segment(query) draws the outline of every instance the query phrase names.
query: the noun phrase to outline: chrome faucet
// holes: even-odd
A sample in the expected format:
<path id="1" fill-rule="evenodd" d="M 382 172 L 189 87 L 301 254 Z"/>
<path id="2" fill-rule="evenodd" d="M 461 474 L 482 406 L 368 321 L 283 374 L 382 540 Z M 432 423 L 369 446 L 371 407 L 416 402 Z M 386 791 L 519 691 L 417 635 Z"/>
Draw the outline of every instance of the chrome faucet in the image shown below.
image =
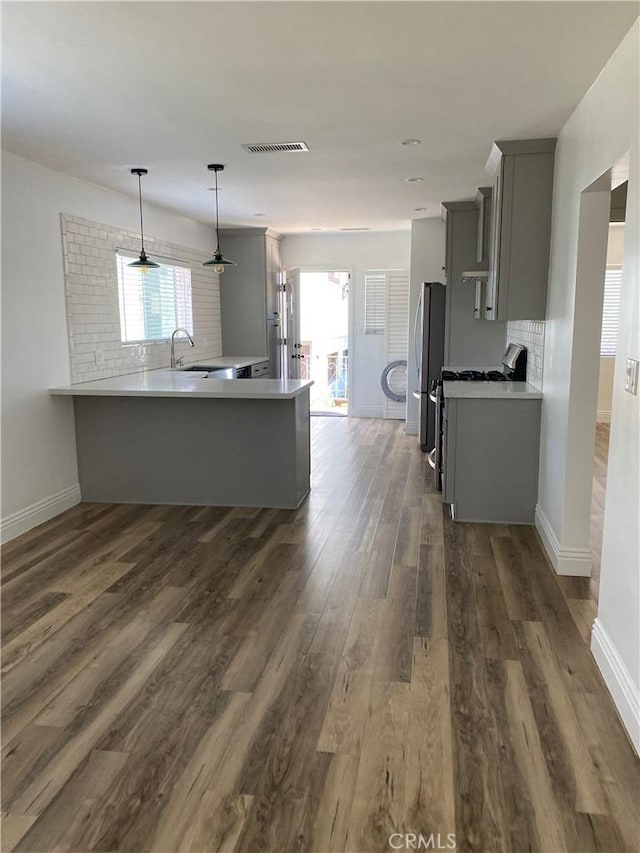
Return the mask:
<path id="1" fill-rule="evenodd" d="M 175 336 L 178 332 L 182 332 L 187 337 L 191 348 L 195 346 L 193 339 L 187 330 L 180 326 L 179 328 L 175 329 L 171 336 L 171 350 L 170 367 L 173 369 L 182 364 L 183 356 L 176 360 L 175 353 Z"/>

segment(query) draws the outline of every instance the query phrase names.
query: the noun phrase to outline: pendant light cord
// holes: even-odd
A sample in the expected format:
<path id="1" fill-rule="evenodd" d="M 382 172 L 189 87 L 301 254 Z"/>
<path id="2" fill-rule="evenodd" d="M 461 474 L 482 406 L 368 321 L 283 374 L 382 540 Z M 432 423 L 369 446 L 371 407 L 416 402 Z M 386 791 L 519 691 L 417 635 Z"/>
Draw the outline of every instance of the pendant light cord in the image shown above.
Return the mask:
<path id="1" fill-rule="evenodd" d="M 215 180 L 216 188 L 215 192 L 216 200 L 216 234 L 217 244 L 216 253 L 220 253 L 219 240 L 219 223 L 218 200 L 218 180 L 217 175 L 218 173 L 216 169 L 215 174 Z"/>
<path id="2" fill-rule="evenodd" d="M 141 249 L 143 255 L 144 253 L 144 246 L 143 223 L 143 210 L 142 206 L 141 185 L 141 176 L 142 175 L 138 174 L 139 188 L 139 201 L 140 217 L 141 239 Z"/>

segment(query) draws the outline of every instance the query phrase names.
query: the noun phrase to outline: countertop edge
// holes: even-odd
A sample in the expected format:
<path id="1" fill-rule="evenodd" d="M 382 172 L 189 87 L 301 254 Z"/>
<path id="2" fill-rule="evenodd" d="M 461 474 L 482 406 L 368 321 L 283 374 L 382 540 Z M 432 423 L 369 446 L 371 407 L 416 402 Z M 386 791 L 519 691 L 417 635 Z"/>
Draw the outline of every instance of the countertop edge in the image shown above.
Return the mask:
<path id="1" fill-rule="evenodd" d="M 470 382 L 451 380 L 446 380 L 443 384 L 444 399 L 480 399 L 543 400 L 543 392 L 526 382 Z"/>
<path id="2" fill-rule="evenodd" d="M 97 386 L 91 382 L 47 389 L 51 396 L 83 397 L 117 397 L 142 398 L 251 400 L 289 400 L 307 392 L 313 383 L 313 380 L 289 380 L 302 383 L 297 387 L 265 388 L 266 383 L 279 383 L 280 380 L 259 379 L 225 380 L 208 379 L 191 381 L 209 382 L 208 388 L 169 388 L 117 387 L 117 383 L 110 388 L 107 380 L 96 380 L 95 383 L 105 383 L 104 387 Z M 226 384 L 233 383 L 233 390 Z M 254 386 L 248 388 L 250 382 Z M 242 382 L 241 386 L 235 385 Z"/>

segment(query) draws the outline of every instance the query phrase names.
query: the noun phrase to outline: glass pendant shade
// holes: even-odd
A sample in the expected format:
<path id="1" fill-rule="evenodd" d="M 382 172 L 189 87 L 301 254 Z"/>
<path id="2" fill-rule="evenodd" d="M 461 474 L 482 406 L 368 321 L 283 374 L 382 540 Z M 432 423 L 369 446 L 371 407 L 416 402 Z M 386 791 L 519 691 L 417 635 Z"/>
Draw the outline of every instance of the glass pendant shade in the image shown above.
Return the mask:
<path id="1" fill-rule="evenodd" d="M 220 274 L 224 272 L 226 266 L 235 266 L 236 263 L 224 257 L 221 252 L 219 244 L 219 222 L 218 199 L 218 181 L 217 176 L 218 172 L 223 170 L 225 166 L 218 164 L 209 164 L 208 169 L 215 172 L 216 220 L 216 249 L 213 255 L 213 258 L 208 261 L 203 263 L 203 266 L 213 267 L 214 272 Z"/>
<path id="2" fill-rule="evenodd" d="M 148 170 L 143 168 L 133 168 L 130 173 L 138 176 L 139 197 L 140 222 L 141 240 L 141 251 L 138 260 L 131 262 L 128 266 L 136 268 L 144 273 L 151 269 L 160 268 L 159 264 L 152 261 L 147 257 L 144 247 L 143 216 L 142 206 L 141 183 L 141 176 L 146 175 Z"/>

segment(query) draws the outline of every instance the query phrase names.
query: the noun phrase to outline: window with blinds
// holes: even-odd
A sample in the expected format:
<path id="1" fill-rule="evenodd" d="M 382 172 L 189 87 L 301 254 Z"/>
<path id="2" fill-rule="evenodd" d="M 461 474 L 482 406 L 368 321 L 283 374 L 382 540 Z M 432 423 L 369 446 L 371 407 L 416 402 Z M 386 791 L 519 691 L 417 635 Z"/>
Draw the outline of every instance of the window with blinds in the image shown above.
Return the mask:
<path id="1" fill-rule="evenodd" d="M 158 268 L 143 272 L 128 265 L 134 257 L 118 251 L 116 255 L 121 335 L 122 343 L 138 343 L 168 340 L 176 327 L 184 327 L 193 335 L 193 321 L 190 267 L 163 263 Z"/>
<path id="2" fill-rule="evenodd" d="M 387 276 L 386 271 L 365 271 L 365 327 L 364 331 L 365 335 L 385 334 L 386 305 L 386 294 Z"/>
<path id="3" fill-rule="evenodd" d="M 607 265 L 605 276 L 601 338 L 600 352 L 601 356 L 615 356 L 618 332 L 622 271 L 622 267 L 618 265 Z"/>

